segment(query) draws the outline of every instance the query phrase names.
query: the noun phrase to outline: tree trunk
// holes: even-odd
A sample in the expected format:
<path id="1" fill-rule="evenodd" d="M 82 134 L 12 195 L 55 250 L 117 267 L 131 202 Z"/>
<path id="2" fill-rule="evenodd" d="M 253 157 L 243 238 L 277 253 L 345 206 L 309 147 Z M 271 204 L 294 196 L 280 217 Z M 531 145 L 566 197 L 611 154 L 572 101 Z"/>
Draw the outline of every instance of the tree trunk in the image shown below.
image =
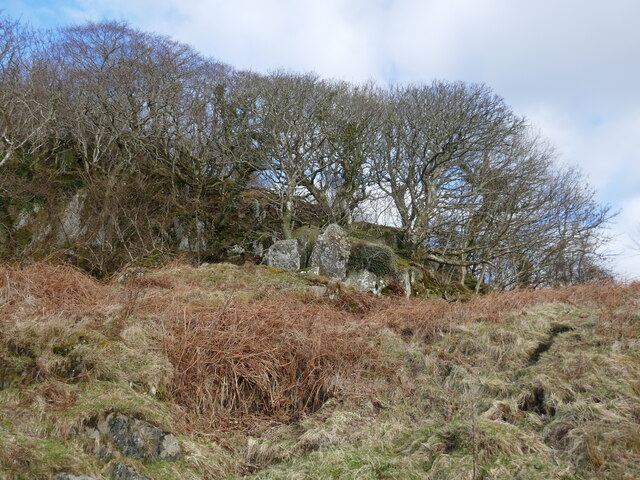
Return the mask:
<path id="1" fill-rule="evenodd" d="M 292 229 L 291 229 L 293 218 L 293 200 L 289 199 L 285 201 L 283 214 L 282 219 L 282 223 L 283 233 L 284 239 L 292 239 Z"/>
<path id="2" fill-rule="evenodd" d="M 475 288 L 475 294 L 479 294 L 480 290 L 481 287 L 484 282 L 484 278 L 487 270 L 487 265 L 485 262 L 482 266 L 481 272 L 477 280 Z"/>

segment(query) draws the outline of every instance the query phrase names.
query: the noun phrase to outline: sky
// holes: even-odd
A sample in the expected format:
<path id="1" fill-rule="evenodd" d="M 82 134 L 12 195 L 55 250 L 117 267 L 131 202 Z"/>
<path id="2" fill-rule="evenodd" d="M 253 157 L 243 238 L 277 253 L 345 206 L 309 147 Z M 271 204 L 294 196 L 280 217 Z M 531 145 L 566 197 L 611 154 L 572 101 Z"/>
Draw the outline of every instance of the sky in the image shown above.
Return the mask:
<path id="1" fill-rule="evenodd" d="M 373 80 L 380 84 L 429 83 L 434 79 L 486 83 L 558 149 L 559 162 L 579 166 L 598 193 L 597 199 L 619 212 L 609 231 L 613 238 L 607 250 L 614 270 L 625 279 L 640 279 L 640 251 L 632 241 L 640 223 L 640 2 L 635 0 L 190 0 L 2 0 L 5 13 L 38 27 L 53 28 L 90 21 L 123 20 L 142 30 L 167 35 L 233 67 L 265 73 L 277 69 L 319 73 L 322 77 L 360 82 Z"/>

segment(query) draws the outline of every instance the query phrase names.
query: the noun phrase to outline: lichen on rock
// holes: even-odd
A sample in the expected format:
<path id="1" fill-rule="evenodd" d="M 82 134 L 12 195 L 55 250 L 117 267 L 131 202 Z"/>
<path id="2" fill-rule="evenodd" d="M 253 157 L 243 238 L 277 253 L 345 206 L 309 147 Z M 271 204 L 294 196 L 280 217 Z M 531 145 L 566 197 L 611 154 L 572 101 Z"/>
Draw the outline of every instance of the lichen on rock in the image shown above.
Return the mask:
<path id="1" fill-rule="evenodd" d="M 142 475 L 129 466 L 123 463 L 115 463 L 112 468 L 110 474 L 110 480 L 150 480 L 149 478 Z"/>
<path id="2" fill-rule="evenodd" d="M 371 292 L 379 295 L 386 285 L 386 283 L 383 278 L 367 270 L 358 270 L 350 273 L 346 279 L 345 284 L 358 290 Z"/>
<path id="3" fill-rule="evenodd" d="M 295 271 L 300 269 L 300 254 L 298 248 L 298 241 L 294 239 L 288 240 L 281 240 L 274 243 L 267 251 L 263 260 L 266 265 L 288 271 Z"/>
<path id="4" fill-rule="evenodd" d="M 346 232 L 339 226 L 335 224 L 330 224 L 316 240 L 311 257 L 311 267 L 320 267 L 320 274 L 332 278 L 336 278 L 341 280 L 346 277 L 347 265 L 350 253 L 350 244 Z"/>
<path id="5" fill-rule="evenodd" d="M 176 459 L 180 453 L 180 445 L 175 435 L 165 432 L 143 420 L 134 419 L 119 413 L 110 413 L 98 427 L 99 432 L 123 454 L 130 457 L 147 461 L 170 460 Z"/>

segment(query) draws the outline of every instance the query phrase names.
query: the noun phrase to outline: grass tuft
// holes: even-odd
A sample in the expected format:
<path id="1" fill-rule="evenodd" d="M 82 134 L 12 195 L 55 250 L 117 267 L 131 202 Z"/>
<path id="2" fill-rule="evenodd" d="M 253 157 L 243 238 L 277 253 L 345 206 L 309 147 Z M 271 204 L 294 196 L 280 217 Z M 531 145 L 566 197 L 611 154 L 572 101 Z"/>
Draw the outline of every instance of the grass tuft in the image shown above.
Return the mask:
<path id="1" fill-rule="evenodd" d="M 98 282 L 67 266 L 38 264 L 23 268 L 0 266 L 0 479 L 50 479 L 57 471 L 103 478 L 110 464 L 96 459 L 93 440 L 84 435 L 85 428 L 113 411 L 146 420 L 179 437 L 184 454 L 175 462 L 144 463 L 126 458 L 141 474 L 154 479 L 238 478 L 427 478 L 438 479 L 583 478 L 626 479 L 640 478 L 640 323 L 638 315 L 639 285 L 592 284 L 554 290 L 498 292 L 458 301 L 374 297 L 322 279 L 251 265 L 205 265 L 197 268 L 175 262 L 153 271 L 141 271 L 120 281 Z"/>

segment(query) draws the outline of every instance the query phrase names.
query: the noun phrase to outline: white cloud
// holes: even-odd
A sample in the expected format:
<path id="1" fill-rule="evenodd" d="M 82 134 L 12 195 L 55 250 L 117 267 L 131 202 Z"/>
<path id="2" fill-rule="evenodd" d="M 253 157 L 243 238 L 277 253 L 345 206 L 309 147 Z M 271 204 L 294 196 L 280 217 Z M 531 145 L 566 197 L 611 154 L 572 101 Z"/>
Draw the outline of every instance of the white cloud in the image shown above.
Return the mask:
<path id="1" fill-rule="evenodd" d="M 555 108 L 551 105 L 541 105 L 526 113 L 531 123 L 539 127 L 552 144 L 557 146 L 561 158 L 564 162 L 577 165 L 588 174 L 591 184 L 598 188 L 604 201 L 621 202 L 630 196 L 636 194 L 640 185 L 640 165 L 637 142 L 640 137 L 640 108 L 628 112 L 613 119 L 584 124 L 575 120 L 575 115 L 570 111 Z"/>
<path id="2" fill-rule="evenodd" d="M 531 122 L 540 127 L 550 141 L 559 148 L 560 159 L 567 163 L 577 165 L 585 172 L 590 183 L 598 189 L 598 195 L 601 202 L 611 205 L 613 211 L 619 210 L 620 214 L 614 219 L 610 232 L 613 238 L 606 251 L 612 255 L 612 268 L 624 278 L 640 280 L 640 249 L 631 241 L 634 236 L 640 238 L 640 165 L 637 142 L 640 137 L 640 109 L 633 110 L 612 120 L 584 125 L 576 121 L 571 111 L 560 110 L 546 104 L 528 113 Z"/>
<path id="3" fill-rule="evenodd" d="M 170 0 L 150 1 L 101 0 L 91 1 L 83 0 L 76 4 L 71 16 L 80 19 L 122 18 L 141 28 L 166 34 L 196 47 L 199 51 L 237 67 L 264 72 L 280 68 L 302 71 L 314 71 L 327 77 L 363 81 L 378 77 L 380 69 L 379 46 L 373 45 L 372 31 L 381 23 L 382 2 L 359 0 L 348 2 L 338 0 L 312 1 L 278 0 L 193 1 L 182 2 Z"/>
<path id="4" fill-rule="evenodd" d="M 608 251 L 613 255 L 612 262 L 614 270 L 627 280 L 640 280 L 640 195 L 637 195 L 622 202 L 622 211 L 620 215 L 616 220 L 611 231 L 614 238 L 609 246 Z"/>
<path id="5" fill-rule="evenodd" d="M 628 0 L 539 0 L 532 2 L 505 0 L 303 0 L 156 0 L 78 0 L 64 11 L 72 19 L 113 17 L 127 19 L 141 28 L 164 33 L 192 44 L 201 51 L 239 67 L 266 71 L 281 67 L 304 71 L 314 70 L 322 75 L 356 80 L 377 79 L 384 82 L 386 73 L 393 66 L 400 81 L 425 81 L 441 78 L 486 82 L 518 108 L 526 108 L 543 100 L 584 112 L 603 110 L 612 111 L 639 100 L 640 64 L 635 61 L 640 44 L 636 23 L 640 15 L 640 3 Z"/>

